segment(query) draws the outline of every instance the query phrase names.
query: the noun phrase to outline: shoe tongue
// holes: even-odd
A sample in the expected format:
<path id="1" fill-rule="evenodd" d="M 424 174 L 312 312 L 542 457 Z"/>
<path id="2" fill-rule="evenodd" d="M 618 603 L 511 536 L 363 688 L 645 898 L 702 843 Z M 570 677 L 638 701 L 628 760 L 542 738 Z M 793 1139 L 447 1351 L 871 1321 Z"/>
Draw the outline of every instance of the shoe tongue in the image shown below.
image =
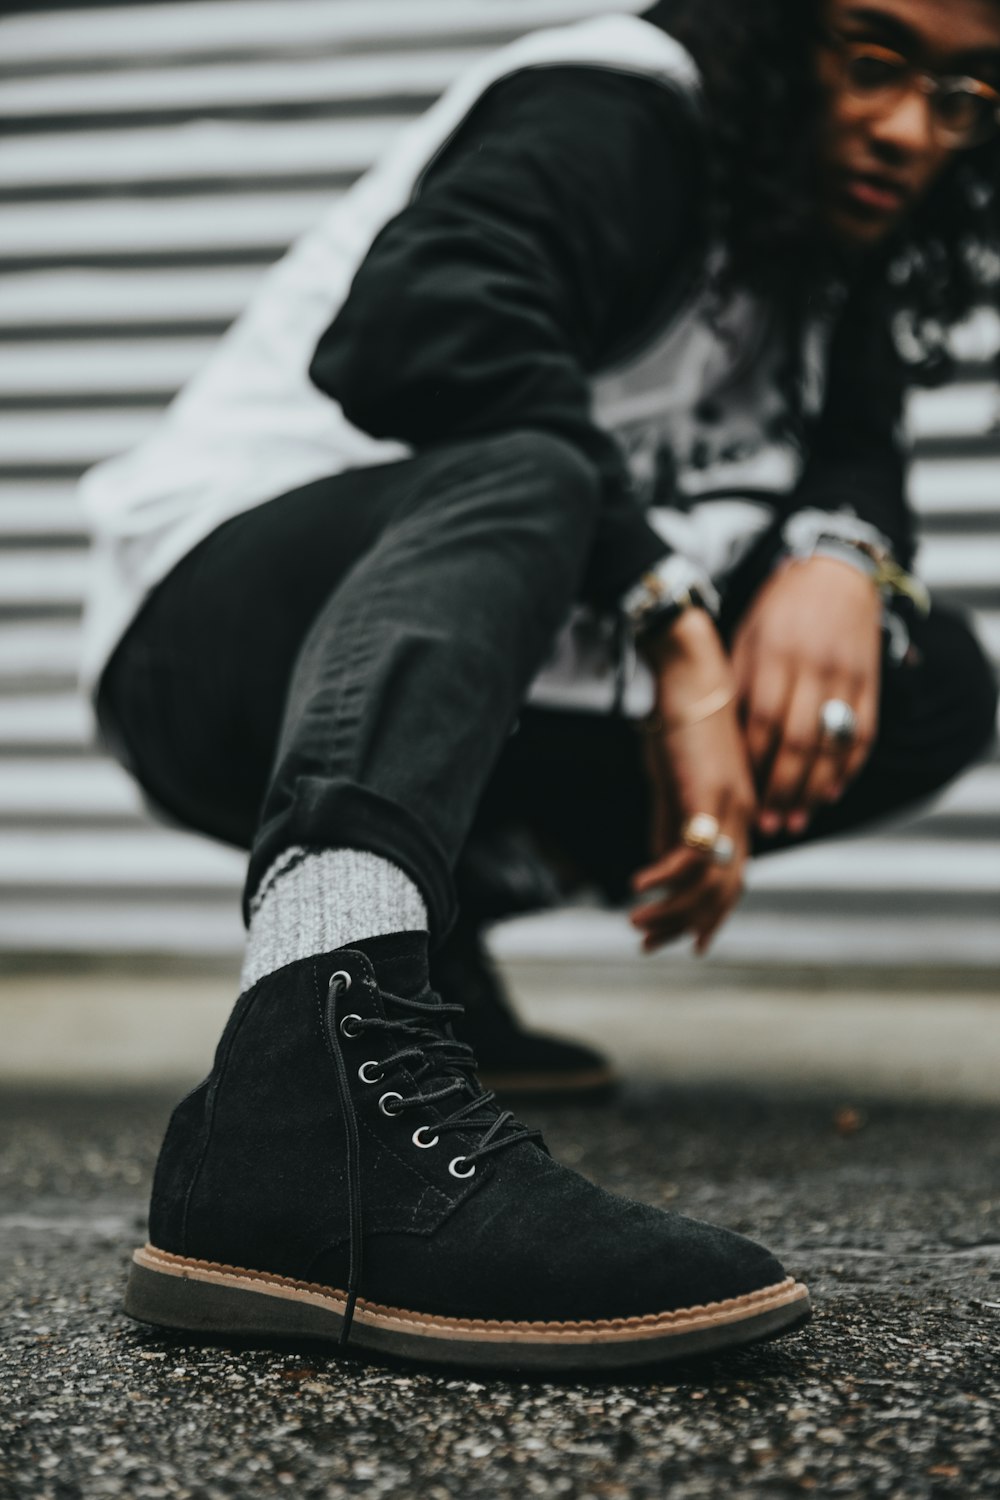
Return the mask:
<path id="1" fill-rule="evenodd" d="M 351 947 L 364 953 L 371 963 L 379 989 L 384 994 L 413 998 L 422 994 L 429 986 L 428 935 L 427 931 L 408 931 L 399 933 L 369 938 L 351 943 Z"/>

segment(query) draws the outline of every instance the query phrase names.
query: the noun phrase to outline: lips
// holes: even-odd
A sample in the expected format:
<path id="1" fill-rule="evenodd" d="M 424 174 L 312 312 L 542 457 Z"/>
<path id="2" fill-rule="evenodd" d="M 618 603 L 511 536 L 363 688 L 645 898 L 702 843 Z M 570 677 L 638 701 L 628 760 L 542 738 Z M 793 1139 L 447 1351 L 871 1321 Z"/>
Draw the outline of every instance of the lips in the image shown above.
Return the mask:
<path id="1" fill-rule="evenodd" d="M 881 215 L 897 214 L 905 207 L 908 195 L 904 188 L 893 180 L 877 174 L 854 173 L 844 176 L 843 188 L 846 195 L 855 205 Z"/>

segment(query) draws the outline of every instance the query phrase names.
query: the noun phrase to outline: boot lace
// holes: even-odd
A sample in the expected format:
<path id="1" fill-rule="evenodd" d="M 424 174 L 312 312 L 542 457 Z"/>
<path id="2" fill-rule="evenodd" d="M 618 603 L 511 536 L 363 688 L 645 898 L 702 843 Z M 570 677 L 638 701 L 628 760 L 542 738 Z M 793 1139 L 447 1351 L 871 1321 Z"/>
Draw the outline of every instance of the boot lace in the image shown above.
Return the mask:
<path id="1" fill-rule="evenodd" d="M 360 1151 L 357 1121 L 343 1044 L 367 1033 L 387 1033 L 398 1046 L 379 1063 L 363 1063 L 357 1074 L 366 1083 L 375 1084 L 396 1065 L 405 1064 L 417 1091 L 407 1094 L 388 1092 L 378 1101 L 383 1114 L 392 1117 L 454 1099 L 457 1107 L 440 1120 L 414 1131 L 414 1143 L 428 1148 L 449 1132 L 480 1133 L 477 1144 L 452 1160 L 448 1170 L 457 1178 L 473 1177 L 478 1162 L 492 1154 L 526 1141 L 542 1142 L 542 1131 L 524 1126 L 511 1111 L 498 1107 L 495 1092 L 483 1090 L 476 1075 L 476 1061 L 472 1048 L 448 1033 L 449 1022 L 464 1015 L 463 1005 L 443 1002 L 428 988 L 415 998 L 380 992 L 388 1013 L 387 1018 L 336 1014 L 337 1000 L 350 986 L 352 978 L 345 970 L 331 976 L 328 988 L 328 1013 L 331 1023 L 327 1027 L 348 1142 L 347 1165 L 349 1252 L 347 1299 L 339 1344 L 347 1345 L 362 1281 L 364 1240 L 364 1212 L 360 1178 Z M 432 1128 L 433 1140 L 416 1139 Z"/>

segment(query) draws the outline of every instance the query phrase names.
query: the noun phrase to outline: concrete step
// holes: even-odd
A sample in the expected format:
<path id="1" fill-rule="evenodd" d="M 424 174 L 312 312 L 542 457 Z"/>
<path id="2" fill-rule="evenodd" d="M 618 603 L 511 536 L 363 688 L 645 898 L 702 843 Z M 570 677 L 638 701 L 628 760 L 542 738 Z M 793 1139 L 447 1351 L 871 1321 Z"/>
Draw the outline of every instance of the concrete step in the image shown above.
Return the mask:
<path id="1" fill-rule="evenodd" d="M 84 258 L 127 264 L 142 256 L 163 263 L 181 256 L 243 256 L 262 263 L 277 258 L 296 237 L 316 223 L 334 203 L 338 195 L 328 190 L 304 191 L 235 192 L 208 196 L 185 193 L 153 198 L 114 198 L 51 203 L 5 205 L 0 222 L 0 260 L 31 267 L 40 261 L 67 266 Z"/>
<path id="2" fill-rule="evenodd" d="M 44 620 L 0 619 L 0 688 L 6 693 L 21 691 L 63 691 L 74 687 L 77 679 L 80 644 L 80 628 L 77 621 L 63 618 Z"/>
<path id="3" fill-rule="evenodd" d="M 20 549 L 0 553 L 0 609 L 80 609 L 88 571 L 88 558 L 84 548 L 68 549 L 47 548 L 38 550 Z"/>
<path id="4" fill-rule="evenodd" d="M 77 130 L 67 134 L 52 132 L 8 139 L 0 148 L 0 193 L 11 197 L 29 191 L 33 200 L 43 200 L 48 194 L 107 192 L 140 185 L 181 183 L 192 191 L 204 183 L 221 193 L 274 179 L 286 188 L 297 178 L 309 178 L 342 187 L 365 171 L 399 130 L 399 120 L 391 118 L 337 121 L 254 122 L 201 119 L 181 125 L 114 132 Z"/>
<path id="5" fill-rule="evenodd" d="M 142 891 L 162 896 L 177 891 L 238 891 L 243 878 L 245 859 L 238 851 L 185 832 L 159 827 L 133 829 L 107 829 L 96 841 L 92 833 L 43 829 L 24 832 L 5 830 L 0 834 L 0 894 L 15 896 L 30 890 Z"/>
<path id="6" fill-rule="evenodd" d="M 462 0 L 367 0 L 363 7 L 320 3 L 315 0 L 284 0 L 279 10 L 268 0 L 203 0 L 197 5 L 178 3 L 73 10 L 59 13 L 57 25 L 45 10 L 7 16 L 0 21 L 0 53 L 9 69 L 40 72 L 61 65 L 69 72 L 86 64 L 159 59 L 173 65 L 185 58 L 229 60 L 234 53 L 251 54 L 256 50 L 271 58 L 337 50 L 362 51 L 384 45 L 447 46 L 464 37 L 494 44 L 502 37 L 608 10 L 607 0 L 492 0 L 481 6 Z M 618 0 L 615 10 L 639 10 L 639 0 Z"/>
<path id="7" fill-rule="evenodd" d="M 907 841 L 904 856 L 899 841 L 875 834 L 866 838 L 851 838 L 807 846 L 754 862 L 749 870 L 748 891 L 753 894 L 809 901 L 821 894 L 835 906 L 837 897 L 849 896 L 853 903 L 889 896 L 894 903 L 912 897 L 944 894 L 956 901 L 980 897 L 997 904 L 993 910 L 1000 912 L 1000 858 L 995 845 L 955 839 Z"/>
<path id="8" fill-rule="evenodd" d="M 909 477 L 909 495 L 915 510 L 925 519 L 936 519 L 944 523 L 965 516 L 974 517 L 977 522 L 992 520 L 995 525 L 1000 517 L 1000 456 L 982 457 L 923 458 L 912 464 Z"/>
<path id="9" fill-rule="evenodd" d="M 680 1110 L 691 1086 L 705 1089 L 703 1109 L 728 1138 L 717 1158 L 731 1168 L 733 1140 L 723 1101 L 755 1092 L 775 1116 L 789 1171 L 773 1183 L 777 1202 L 786 1202 L 788 1175 L 794 1176 L 796 1206 L 828 1173 L 802 1163 L 792 1117 L 810 1134 L 833 1113 L 821 1100 L 881 1100 L 862 1140 L 832 1141 L 826 1149 L 831 1165 L 851 1158 L 844 1171 L 844 1221 L 857 1236 L 857 1248 L 847 1249 L 839 1239 L 833 1254 L 860 1268 L 869 1288 L 888 1219 L 884 1199 L 887 1169 L 875 1140 L 894 1126 L 884 1101 L 897 1099 L 905 1110 L 922 1101 L 910 1124 L 894 1119 L 906 1147 L 892 1176 L 912 1185 L 914 1214 L 925 1225 L 924 1183 L 906 1159 L 923 1160 L 945 1185 L 941 1195 L 942 1230 L 922 1265 L 892 1276 L 909 1302 L 920 1291 L 930 1298 L 934 1263 L 947 1266 L 946 1291 L 955 1298 L 954 1268 L 975 1255 L 981 1292 L 991 1247 L 955 1243 L 956 1211 L 982 1194 L 964 1192 L 941 1159 L 940 1114 L 926 1111 L 929 1099 L 956 1104 L 953 1144 L 957 1166 L 970 1134 L 969 1104 L 989 1107 L 996 1121 L 996 1078 L 1000 1065 L 1000 1009 L 974 973 L 923 972 L 918 989 L 906 990 L 898 974 L 857 971 L 795 974 L 703 962 L 696 973 L 682 960 L 617 960 L 583 965 L 564 955 L 559 962 L 508 960 L 504 971 L 526 1025 L 548 1032 L 581 1038 L 608 1054 L 632 1086 L 631 1100 L 610 1118 L 622 1120 L 661 1171 L 639 1112 L 667 1107 Z M 145 1107 L 152 1091 L 174 1087 L 176 1098 L 205 1074 L 238 990 L 238 962 L 206 954 L 201 963 L 163 963 L 120 948 L 111 962 L 29 964 L 5 978 L 0 1007 L 5 1047 L 0 1053 L 0 1087 L 15 1100 L 34 1084 L 46 1090 L 40 1102 L 22 1112 L 34 1170 L 53 1152 L 47 1177 L 69 1196 L 92 1169 L 79 1146 L 81 1099 L 66 1107 L 53 1088 L 83 1090 L 84 1108 L 121 1154 L 121 1166 L 130 1169 L 140 1115 L 138 1102 L 121 1109 L 121 1090 L 128 1084 Z M 44 1245 L 61 1233 L 60 1264 L 65 1267 L 89 1234 L 119 1241 L 132 1227 L 125 1215 L 108 1225 L 107 1210 L 80 1195 L 34 1215 L 31 1229 L 39 1251 L 7 1257 L 14 1271 L 41 1263 Z M 887 1403 L 910 1406 L 915 1387 L 932 1400 L 927 1380 L 898 1379 L 899 1403 L 894 1400 L 881 1362 L 874 1378 L 872 1424 L 885 1430 Z M 583 1129 L 605 1150 L 609 1111 L 579 1110 L 562 1122 L 577 1159 Z M 678 1434 L 677 1396 L 671 1388 L 671 1438 L 678 1452 L 697 1453 L 707 1413 L 691 1412 L 688 1441 Z M 742 1184 L 752 1204 L 761 1202 L 761 1163 L 773 1172 L 774 1155 L 765 1144 Z M 580 1494 L 593 1494 L 594 1442 L 566 1442 L 561 1452 L 583 1454 Z M 855 1433 L 867 1393 L 845 1377 L 847 1420 L 837 1428 Z M 980 1337 L 975 1320 L 949 1311 L 948 1358 L 968 1326 Z M 636 1422 L 632 1427 L 649 1433 L 652 1469 L 663 1451 L 662 1421 Z M 898 1352 L 900 1325 L 879 1295 L 876 1318 L 890 1329 L 887 1348 Z M 522 1385 L 530 1431 L 540 1433 L 538 1390 Z M 676 1483 L 671 1459 L 671 1500 L 708 1491 L 703 1484 Z M 600 1386 L 585 1390 L 587 1435 L 594 1430 L 594 1402 L 602 1399 Z M 827 1232 L 828 1209 L 804 1210 L 818 1237 Z M 849 1297 L 851 1322 L 857 1320 L 859 1297 L 837 1271 L 839 1293 Z M 747 1438 L 759 1428 L 759 1386 L 745 1422 Z M 702 1184 L 702 1150 L 686 1153 L 691 1176 Z M 274 1399 L 264 1390 L 262 1421 L 273 1424 Z M 963 1467 L 967 1495 L 987 1495 Z M 984 1191 L 990 1191 L 989 1164 L 976 1161 Z M 824 1346 L 838 1337 L 830 1306 Z M 18 1117 L 16 1101 L 4 1111 L 10 1134 Z M 661 1492 L 655 1481 L 619 1493 Z M 871 1228 L 857 1206 L 864 1198 L 871 1202 Z M 879 1471 L 885 1472 L 886 1443 L 878 1440 Z M 610 1422 L 621 1409 L 617 1383 L 612 1400 Z M 412 1409 L 413 1391 L 403 1390 L 401 1410 Z M 787 1404 L 800 1399 L 801 1381 L 789 1389 Z M 17 1305 L 26 1310 L 42 1299 L 21 1296 Z M 449 1396 L 437 1386 L 430 1393 L 437 1406 Z M 929 1342 L 927 1324 L 917 1322 L 921 1343 Z M 82 1364 L 85 1348 L 77 1335 L 73 1347 Z M 554 1390 L 541 1410 L 547 1413 L 559 1398 Z M 200 1352 L 199 1379 L 210 1379 Z M 478 1484 L 481 1494 L 497 1494 L 495 1486 Z M 973 1422 L 989 1420 L 973 1406 Z M 5 1213 L 0 1231 L 18 1217 Z M 733 1202 L 727 1171 L 725 1202 Z M 455 1403 L 467 1422 L 468 1403 Z M 60 1150 L 60 1115 L 67 1133 Z M 96 1162 L 108 1174 L 107 1153 Z M 969 1356 L 982 1361 L 980 1342 Z M 245 1426 L 245 1400 L 236 1419 Z M 858 1189 L 866 1173 L 871 1191 Z M 955 1442 L 949 1415 L 948 1442 Z M 42 1303 L 49 1323 L 51 1302 Z"/>
<path id="10" fill-rule="evenodd" d="M 82 545 L 87 539 L 86 523 L 74 482 L 37 479 L 23 479 L 16 481 L 0 481 L 0 546 L 29 540 L 62 541 L 67 544 Z"/>
<path id="11" fill-rule="evenodd" d="M 181 267 L 169 270 L 146 268 L 89 269 L 80 267 L 8 273 L 0 279 L 0 336 L 28 335 L 46 338 L 100 326 L 128 336 L 134 329 L 152 326 L 182 330 L 187 324 L 206 325 L 217 331 L 226 326 L 247 303 L 262 272 L 260 267 Z"/>
<path id="12" fill-rule="evenodd" d="M 937 535 L 925 538 L 920 544 L 916 567 L 919 574 L 932 589 L 941 589 L 952 593 L 968 590 L 992 594 L 995 602 L 1000 603 L 1000 534 L 985 532 L 947 536 Z"/>
<path id="13" fill-rule="evenodd" d="M 163 337 L 143 339 L 48 340 L 25 344 L 0 341 L 0 401 L 13 397 L 28 403 L 34 398 L 87 397 L 99 400 L 120 400 L 126 393 L 147 394 L 166 402 L 203 365 L 216 347 L 216 338 Z"/>
<path id="14" fill-rule="evenodd" d="M 442 46 L 428 52 L 410 51 L 366 55 L 251 58 L 238 62 L 217 62 L 186 66 L 173 60 L 151 68 L 140 63 L 125 70 L 101 70 L 8 78 L 0 83 L 0 111 L 22 131 L 43 125 L 50 129 L 64 119 L 97 118 L 103 123 L 135 126 L 145 116 L 181 118 L 239 110 L 251 111 L 258 120 L 265 111 L 302 113 L 307 108 L 333 113 L 346 107 L 380 109 L 386 100 L 393 100 L 396 108 L 416 114 L 443 91 L 455 76 L 484 54 L 484 48 Z"/>
<path id="15" fill-rule="evenodd" d="M 908 399 L 907 428 L 916 443 L 937 443 L 958 444 L 964 440 L 980 440 L 1000 434 L 1000 396 L 994 381 L 957 382 L 937 389 L 914 391 Z"/>
<path id="16" fill-rule="evenodd" d="M 147 822 L 141 797 L 134 781 L 119 765 L 109 759 L 80 757 L 61 759 L 14 758 L 0 757 L 0 823 L 32 820 L 43 823 L 56 821 L 60 823 L 140 818 Z"/>
<path id="17" fill-rule="evenodd" d="M 824 912 L 770 914 L 739 908 L 720 933 L 708 959 L 696 959 L 685 942 L 648 957 L 636 951 L 635 932 L 619 913 L 580 907 L 515 919 L 495 927 L 491 935 L 491 948 L 503 962 L 551 966 L 554 977 L 560 965 L 572 961 L 594 972 L 597 965 L 615 965 L 621 983 L 634 975 L 663 973 L 665 1003 L 669 1003 L 670 981 L 696 975 L 707 979 L 713 970 L 732 965 L 760 966 L 770 970 L 799 965 L 805 970 L 896 969 L 900 967 L 989 971 L 1000 968 L 1000 925 L 957 913 L 921 913 L 919 918 L 880 911 L 866 919 L 863 914 L 838 915 Z M 610 973 L 608 988 L 614 994 L 615 974 Z"/>
<path id="18" fill-rule="evenodd" d="M 0 696 L 0 753 L 12 751 L 17 754 L 83 751 L 93 743 L 93 724 L 90 708 L 77 692 L 68 691 L 60 693 Z"/>
<path id="19" fill-rule="evenodd" d="M 571 958 L 594 976 L 605 965 L 606 994 L 625 994 L 638 979 L 661 984 L 663 1003 L 668 1004 L 675 985 L 696 978 L 701 984 L 736 967 L 775 971 L 797 968 L 810 973 L 899 970 L 901 962 L 915 970 L 989 974 L 1000 967 L 1000 935 L 997 925 L 956 914 L 889 915 L 880 911 L 871 917 L 738 911 L 721 932 L 708 959 L 696 960 L 683 943 L 651 958 L 639 953 L 635 934 L 622 914 L 582 907 L 515 920 L 494 928 L 491 945 L 504 963 L 550 969 L 555 977 Z M 233 892 L 201 892 L 164 899 L 133 892 L 90 893 L 84 888 L 45 900 L 43 896 L 0 898 L 0 951 L 52 957 L 62 954 L 122 955 L 171 954 L 232 959 L 235 968 L 246 937 Z"/>
<path id="20" fill-rule="evenodd" d="M 219 898 L 203 891 L 168 901 L 160 894 L 143 898 L 124 892 L 94 898 L 85 887 L 47 900 L 35 894 L 29 899 L 0 899 L 0 953 L 13 951 L 22 954 L 166 954 L 237 957 L 243 949 L 245 934 L 237 900 L 228 888 Z"/>
<path id="21" fill-rule="evenodd" d="M 93 412 L 68 410 L 35 412 L 0 413 L 0 468 L 45 471 L 57 467 L 80 472 L 99 460 L 119 453 L 136 445 L 152 432 L 161 413 L 157 410 L 111 409 Z"/>
<path id="22" fill-rule="evenodd" d="M 978 634 L 986 651 L 994 662 L 1000 665 L 1000 610 L 979 610 L 976 614 L 975 621 Z"/>

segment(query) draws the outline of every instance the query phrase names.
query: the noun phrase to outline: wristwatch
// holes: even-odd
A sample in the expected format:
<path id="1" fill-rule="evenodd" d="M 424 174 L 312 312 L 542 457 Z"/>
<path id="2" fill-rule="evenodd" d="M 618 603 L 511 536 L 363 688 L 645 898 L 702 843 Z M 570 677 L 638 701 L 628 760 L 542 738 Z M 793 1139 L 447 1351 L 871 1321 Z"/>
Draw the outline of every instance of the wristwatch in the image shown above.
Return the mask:
<path id="1" fill-rule="evenodd" d="M 893 593 L 910 599 L 920 613 L 927 614 L 931 606 L 929 591 L 920 579 L 908 573 L 896 562 L 886 539 L 876 528 L 845 511 L 831 513 L 814 510 L 803 510 L 790 517 L 783 528 L 782 535 L 790 557 L 796 560 L 805 560 L 814 556 L 833 557 L 859 569 L 872 579 L 884 598 Z"/>
<path id="2" fill-rule="evenodd" d="M 719 609 L 719 597 L 705 570 L 680 554 L 674 554 L 644 575 L 624 596 L 621 606 L 634 642 L 638 642 L 652 631 L 665 627 L 690 607 L 701 607 L 715 617 Z"/>

